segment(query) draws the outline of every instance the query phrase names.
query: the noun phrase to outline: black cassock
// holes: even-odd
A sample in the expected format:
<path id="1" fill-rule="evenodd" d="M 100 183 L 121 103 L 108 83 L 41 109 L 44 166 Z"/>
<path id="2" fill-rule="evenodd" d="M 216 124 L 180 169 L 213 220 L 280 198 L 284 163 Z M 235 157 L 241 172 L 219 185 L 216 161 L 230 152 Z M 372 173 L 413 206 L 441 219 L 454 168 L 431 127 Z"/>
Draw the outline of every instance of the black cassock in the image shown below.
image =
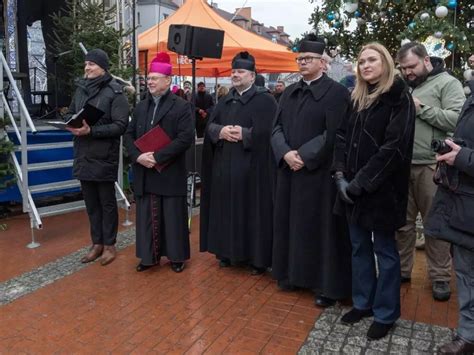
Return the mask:
<path id="1" fill-rule="evenodd" d="M 291 285 L 312 289 L 334 299 L 341 299 L 351 296 L 351 249 L 346 220 L 333 214 L 333 208 L 336 197 L 336 188 L 330 172 L 336 129 L 342 121 L 349 102 L 349 94 L 346 88 L 324 75 L 309 85 L 301 81 L 290 86 L 284 92 L 280 100 L 272 137 L 272 145 L 278 166 L 275 201 L 273 258 L 272 275 L 278 280 L 287 280 Z M 298 171 L 293 172 L 282 157 L 290 150 L 297 150 L 306 165 Z"/>
<path id="2" fill-rule="evenodd" d="M 149 96 L 140 102 L 135 109 L 133 117 L 124 136 L 124 144 L 133 163 L 133 185 L 136 198 L 136 254 L 144 265 L 150 265 L 158 263 L 161 256 L 167 256 L 172 262 L 181 262 L 190 258 L 189 232 L 187 222 L 186 196 L 187 192 L 187 172 L 185 162 L 185 152 L 194 141 L 194 130 L 193 117 L 190 103 L 173 94 L 168 91 L 160 100 L 156 111 L 153 99 Z M 134 145 L 134 141 L 159 124 L 172 140 L 170 144 L 158 152 L 153 153 L 155 160 L 160 164 L 169 163 L 160 173 L 153 168 L 148 169 L 135 162 L 141 153 Z"/>
<path id="3" fill-rule="evenodd" d="M 232 88 L 227 96 L 220 100 L 211 117 L 205 135 L 203 154 L 200 236 L 200 251 L 210 251 L 219 258 L 227 258 L 234 262 L 247 262 L 256 267 L 263 268 L 271 265 L 272 236 L 272 182 L 275 175 L 270 143 L 272 123 L 276 110 L 276 101 L 266 90 L 253 86 L 241 96 Z M 227 125 L 242 125 L 243 140 L 236 143 L 218 139 L 221 128 Z"/>

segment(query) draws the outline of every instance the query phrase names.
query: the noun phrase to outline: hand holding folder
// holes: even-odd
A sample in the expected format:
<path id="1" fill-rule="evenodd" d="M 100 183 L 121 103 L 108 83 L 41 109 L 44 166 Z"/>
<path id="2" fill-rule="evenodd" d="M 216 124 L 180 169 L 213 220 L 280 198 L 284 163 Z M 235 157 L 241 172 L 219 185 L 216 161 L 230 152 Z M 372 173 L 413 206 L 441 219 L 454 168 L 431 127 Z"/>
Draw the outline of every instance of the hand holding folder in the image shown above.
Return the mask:
<path id="1" fill-rule="evenodd" d="M 98 122 L 100 118 L 104 115 L 104 112 L 91 104 L 87 103 L 81 110 L 75 114 L 66 122 L 62 121 L 47 121 L 46 124 L 62 129 L 66 129 L 66 127 L 75 128 L 81 128 L 83 125 L 83 120 L 85 120 L 89 126 L 92 126 Z"/>
<path id="2" fill-rule="evenodd" d="M 158 152 L 167 146 L 171 143 L 171 139 L 161 127 L 158 125 L 152 129 L 139 138 L 134 142 L 135 146 L 143 153 L 150 152 Z M 162 164 L 158 164 L 158 163 L 154 166 L 157 171 L 160 172 L 170 163 L 168 162 Z"/>

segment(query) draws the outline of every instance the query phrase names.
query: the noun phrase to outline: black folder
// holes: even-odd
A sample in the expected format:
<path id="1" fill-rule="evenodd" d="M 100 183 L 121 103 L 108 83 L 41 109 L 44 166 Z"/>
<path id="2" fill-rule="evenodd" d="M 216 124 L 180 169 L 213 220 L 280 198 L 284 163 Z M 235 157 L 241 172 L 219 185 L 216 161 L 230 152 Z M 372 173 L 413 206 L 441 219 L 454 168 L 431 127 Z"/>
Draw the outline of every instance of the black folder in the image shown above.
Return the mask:
<path id="1" fill-rule="evenodd" d="M 90 127 L 97 123 L 104 114 L 104 112 L 96 107 L 88 103 L 83 107 L 80 111 L 75 114 L 67 121 L 47 121 L 46 123 L 50 125 L 61 129 L 65 129 L 66 127 L 79 128 L 83 127 L 83 120 L 85 120 Z"/>

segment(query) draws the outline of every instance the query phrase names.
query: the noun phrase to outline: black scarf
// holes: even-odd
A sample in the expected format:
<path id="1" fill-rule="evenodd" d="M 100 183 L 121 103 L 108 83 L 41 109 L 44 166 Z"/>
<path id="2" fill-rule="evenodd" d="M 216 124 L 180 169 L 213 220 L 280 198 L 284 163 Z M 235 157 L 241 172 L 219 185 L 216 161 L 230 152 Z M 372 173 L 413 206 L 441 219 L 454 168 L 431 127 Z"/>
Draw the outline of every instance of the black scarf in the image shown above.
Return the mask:
<path id="1" fill-rule="evenodd" d="M 88 79 L 85 80 L 85 85 L 86 93 L 87 91 L 88 100 L 93 97 L 97 95 L 99 91 L 109 83 L 112 79 L 112 77 L 109 72 L 105 72 L 105 74 L 97 77 L 96 78 Z"/>

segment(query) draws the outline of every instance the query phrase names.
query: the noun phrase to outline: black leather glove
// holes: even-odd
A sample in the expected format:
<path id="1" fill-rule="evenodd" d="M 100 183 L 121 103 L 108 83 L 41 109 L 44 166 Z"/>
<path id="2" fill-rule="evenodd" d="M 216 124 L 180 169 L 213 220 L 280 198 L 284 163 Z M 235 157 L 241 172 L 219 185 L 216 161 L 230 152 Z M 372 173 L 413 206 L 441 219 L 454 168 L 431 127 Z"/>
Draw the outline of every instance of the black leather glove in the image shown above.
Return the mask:
<path id="1" fill-rule="evenodd" d="M 353 179 L 349 184 L 347 188 L 347 192 L 354 196 L 360 196 L 362 193 L 362 188 L 357 181 L 358 180 Z"/>
<path id="2" fill-rule="evenodd" d="M 347 203 L 352 204 L 354 203 L 352 199 L 348 196 L 347 191 L 349 184 L 345 178 L 343 173 L 338 171 L 334 175 L 335 183 L 340 196 L 343 201 Z"/>

